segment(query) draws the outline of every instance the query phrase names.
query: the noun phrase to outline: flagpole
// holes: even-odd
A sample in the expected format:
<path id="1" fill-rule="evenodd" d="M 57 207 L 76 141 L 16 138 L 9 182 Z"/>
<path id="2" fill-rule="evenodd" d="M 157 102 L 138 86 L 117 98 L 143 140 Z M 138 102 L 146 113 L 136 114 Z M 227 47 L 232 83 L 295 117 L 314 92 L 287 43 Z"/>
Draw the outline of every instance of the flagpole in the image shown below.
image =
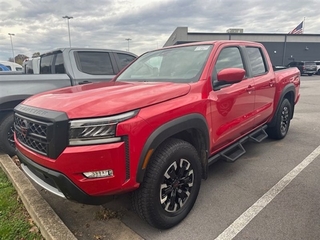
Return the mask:
<path id="1" fill-rule="evenodd" d="M 303 35 L 305 31 L 305 18 L 304 16 L 303 23 Z"/>

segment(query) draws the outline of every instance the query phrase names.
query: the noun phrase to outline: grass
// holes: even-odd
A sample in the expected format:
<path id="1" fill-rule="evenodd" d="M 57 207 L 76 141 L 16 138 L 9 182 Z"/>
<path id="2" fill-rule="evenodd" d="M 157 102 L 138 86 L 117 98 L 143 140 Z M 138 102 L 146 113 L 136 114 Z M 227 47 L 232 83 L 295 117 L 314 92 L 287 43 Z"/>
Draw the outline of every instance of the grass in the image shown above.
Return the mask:
<path id="1" fill-rule="evenodd" d="M 3 170 L 0 167 L 0 239 L 13 240 L 39 240 L 43 238 L 38 229 L 35 225 L 25 208 L 15 189 L 10 182 L 7 177 Z"/>

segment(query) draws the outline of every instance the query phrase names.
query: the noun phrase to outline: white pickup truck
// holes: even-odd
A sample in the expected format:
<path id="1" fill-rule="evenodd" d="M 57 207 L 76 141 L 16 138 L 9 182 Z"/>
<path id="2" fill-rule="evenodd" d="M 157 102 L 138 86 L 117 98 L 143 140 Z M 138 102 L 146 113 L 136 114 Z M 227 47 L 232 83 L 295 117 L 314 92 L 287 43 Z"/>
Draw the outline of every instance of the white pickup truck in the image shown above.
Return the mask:
<path id="1" fill-rule="evenodd" d="M 29 97 L 37 93 L 60 88 L 71 86 L 104 81 L 109 81 L 138 56 L 126 51 L 106 49 L 74 48 L 65 48 L 56 50 L 40 55 L 40 65 L 39 74 L 25 74 L 22 72 L 16 74 L 12 72 L 3 72 L 0 76 L 0 150 L 10 155 L 15 155 L 15 145 L 13 135 L 13 108 Z"/>

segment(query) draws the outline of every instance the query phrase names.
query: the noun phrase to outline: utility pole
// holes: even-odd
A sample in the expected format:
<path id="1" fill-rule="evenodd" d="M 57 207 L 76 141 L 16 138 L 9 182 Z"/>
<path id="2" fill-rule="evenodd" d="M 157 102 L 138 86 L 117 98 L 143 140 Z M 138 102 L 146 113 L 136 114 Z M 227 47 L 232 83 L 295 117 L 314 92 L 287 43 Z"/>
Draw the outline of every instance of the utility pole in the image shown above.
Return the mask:
<path id="1" fill-rule="evenodd" d="M 133 40 L 129 38 L 124 39 L 128 41 L 128 53 L 130 50 L 129 45 L 129 41 Z"/>
<path id="2" fill-rule="evenodd" d="M 66 16 L 68 15 L 64 16 L 61 18 L 67 19 L 68 29 L 69 41 L 69 45 L 71 49 L 71 42 L 70 29 L 69 20 L 74 18 L 71 16 Z"/>
<path id="3" fill-rule="evenodd" d="M 13 46 L 12 36 L 14 36 L 16 35 L 12 33 L 8 33 L 9 37 L 10 35 L 11 45 L 12 50 L 13 62 L 15 63 L 14 49 Z"/>

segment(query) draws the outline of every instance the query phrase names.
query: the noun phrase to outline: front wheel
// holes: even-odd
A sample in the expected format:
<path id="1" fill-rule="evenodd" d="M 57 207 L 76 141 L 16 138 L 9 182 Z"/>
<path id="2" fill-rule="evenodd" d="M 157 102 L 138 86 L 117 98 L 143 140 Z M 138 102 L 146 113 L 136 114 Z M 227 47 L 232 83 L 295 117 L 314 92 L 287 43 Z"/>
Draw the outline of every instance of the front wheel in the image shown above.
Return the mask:
<path id="1" fill-rule="evenodd" d="M 134 208 L 142 218 L 146 220 L 151 225 L 160 229 L 168 229 L 180 223 L 188 214 L 192 208 L 197 198 L 201 183 L 201 166 L 199 156 L 195 148 L 188 142 L 178 139 L 168 139 L 154 153 L 147 168 L 146 174 L 140 188 L 133 193 L 132 197 L 132 201 Z"/>
<path id="2" fill-rule="evenodd" d="M 14 133 L 14 117 L 13 113 L 9 113 L 1 120 L 0 127 L 0 149 L 4 151 L 7 154 L 11 156 L 15 155 L 16 151 L 15 153 Z"/>
<path id="3" fill-rule="evenodd" d="M 267 128 L 267 132 L 270 138 L 276 139 L 280 139 L 284 138 L 287 134 L 289 129 L 290 122 L 292 114 L 292 106 L 289 101 L 288 99 L 284 99 L 281 104 L 280 107 L 279 111 L 276 114 L 276 121 L 275 126 Z"/>

